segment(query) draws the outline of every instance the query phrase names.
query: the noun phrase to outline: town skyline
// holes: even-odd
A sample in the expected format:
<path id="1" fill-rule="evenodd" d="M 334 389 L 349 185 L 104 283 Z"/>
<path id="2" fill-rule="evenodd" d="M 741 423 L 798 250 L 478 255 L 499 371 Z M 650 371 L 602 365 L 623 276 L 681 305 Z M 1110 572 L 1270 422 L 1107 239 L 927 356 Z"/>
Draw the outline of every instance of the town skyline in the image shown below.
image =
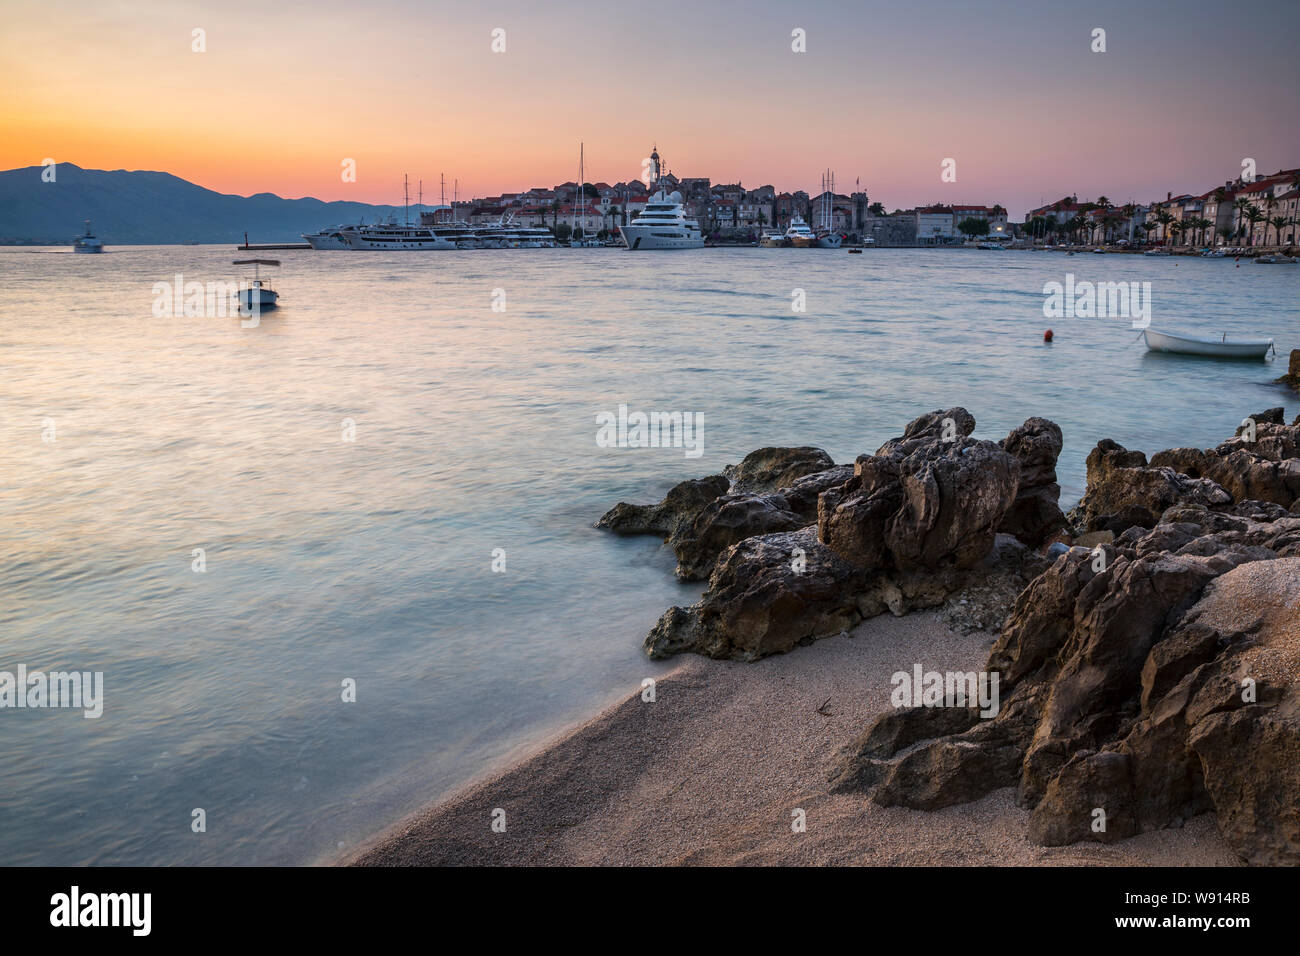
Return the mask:
<path id="1" fill-rule="evenodd" d="M 1139 10 L 1107 0 L 1073 11 L 1008 0 L 978 6 L 940 0 L 906 9 L 815 2 L 793 11 L 773 0 L 697 7 L 672 0 L 656 6 L 654 18 L 613 15 L 607 5 L 575 0 L 539 8 L 525 3 L 427 6 L 395 0 L 369 6 L 364 22 L 343 0 L 324 0 L 310 15 L 262 8 L 241 0 L 207 11 L 149 3 L 103 9 L 81 0 L 14 8 L 0 51 L 11 96 L 0 110 L 0 167 L 27 167 L 51 159 L 90 168 L 162 170 L 221 192 L 390 204 L 401 199 L 401 178 L 459 181 L 461 196 L 486 196 L 577 179 L 579 143 L 585 143 L 587 182 L 636 179 L 653 144 L 677 176 L 814 193 L 821 169 L 834 169 L 841 192 L 855 182 L 891 209 L 938 203 L 1001 202 L 1015 217 L 1066 192 L 1140 203 L 1223 179 L 1251 158 L 1261 170 L 1283 167 L 1300 152 L 1300 132 L 1285 113 L 1300 70 L 1291 48 L 1300 12 L 1282 0 L 1257 4 L 1249 16 L 1225 18 L 1220 6 L 1199 0 L 1149 3 Z M 274 62 L 236 39 L 251 18 L 278 43 Z M 940 178 L 949 159 L 956 179 Z"/>

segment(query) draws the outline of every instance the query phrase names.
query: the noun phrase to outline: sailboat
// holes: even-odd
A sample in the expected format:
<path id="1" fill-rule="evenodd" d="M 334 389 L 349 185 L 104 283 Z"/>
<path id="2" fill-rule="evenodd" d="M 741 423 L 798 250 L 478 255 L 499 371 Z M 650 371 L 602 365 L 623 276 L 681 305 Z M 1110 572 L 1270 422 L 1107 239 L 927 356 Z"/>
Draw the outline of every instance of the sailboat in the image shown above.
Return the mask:
<path id="1" fill-rule="evenodd" d="M 817 247 L 837 249 L 841 246 L 843 237 L 833 231 L 834 176 L 829 169 L 822 176 L 822 187 L 821 200 L 819 204 L 817 222 L 815 229 Z"/>
<path id="2" fill-rule="evenodd" d="M 580 160 L 578 184 L 578 201 L 575 207 L 574 220 L 575 224 L 574 231 L 575 235 L 570 242 L 570 246 L 576 248 L 592 248 L 601 247 L 602 243 L 593 235 L 589 235 L 584 227 L 577 225 L 580 221 L 585 221 L 583 214 L 585 202 L 585 192 L 584 177 L 585 173 L 584 160 L 584 145 L 580 143 Z M 579 228 L 583 228 L 583 236 L 579 238 L 575 234 Z"/>

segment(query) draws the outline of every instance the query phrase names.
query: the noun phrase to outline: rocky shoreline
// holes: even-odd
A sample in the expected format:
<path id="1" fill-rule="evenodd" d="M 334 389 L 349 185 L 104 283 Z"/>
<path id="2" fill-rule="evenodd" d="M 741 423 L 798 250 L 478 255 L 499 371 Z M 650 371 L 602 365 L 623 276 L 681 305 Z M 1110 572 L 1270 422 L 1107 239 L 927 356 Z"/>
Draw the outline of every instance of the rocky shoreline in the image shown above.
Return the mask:
<path id="1" fill-rule="evenodd" d="M 719 474 L 680 483 L 655 505 L 618 504 L 596 524 L 619 534 L 658 534 L 674 550 L 680 579 L 709 581 L 698 604 L 668 609 L 644 639 L 653 659 L 687 652 L 749 662 L 843 633 L 877 615 L 935 607 L 954 630 L 988 629 L 997 637 L 985 669 L 1000 679 L 1001 703 L 991 720 L 961 699 L 895 709 L 876 718 L 840 756 L 830 782 L 834 793 L 858 793 L 878 805 L 930 810 L 968 802 L 1010 785 L 1030 816 L 1030 838 L 1044 847 L 1091 841 L 1108 843 L 1215 811 L 1222 837 L 1241 858 L 1254 864 L 1300 863 L 1300 417 L 1287 426 L 1281 407 L 1246 418 L 1235 436 L 1212 449 L 1171 449 L 1148 456 L 1103 439 L 1088 456 L 1086 494 L 1067 516 L 1061 509 L 1055 467 L 1063 443 L 1059 426 L 1033 417 L 998 442 L 974 439 L 975 418 L 960 407 L 923 414 L 874 453 L 840 466 L 817 447 L 763 448 Z"/>

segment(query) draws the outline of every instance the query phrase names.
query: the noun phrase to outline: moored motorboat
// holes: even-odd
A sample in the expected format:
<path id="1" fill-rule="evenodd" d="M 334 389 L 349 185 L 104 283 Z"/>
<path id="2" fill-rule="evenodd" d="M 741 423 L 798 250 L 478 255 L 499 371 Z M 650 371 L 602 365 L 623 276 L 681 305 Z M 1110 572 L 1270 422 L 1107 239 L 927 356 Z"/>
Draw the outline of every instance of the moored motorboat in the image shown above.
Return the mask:
<path id="1" fill-rule="evenodd" d="M 264 265 L 277 267 L 281 264 L 279 260 L 264 259 L 234 260 L 233 265 L 246 265 L 251 264 L 255 266 L 255 272 L 253 278 L 244 280 L 247 284 L 241 283 L 238 293 L 240 311 L 244 314 L 257 313 L 264 309 L 276 307 L 278 300 L 278 294 L 267 281 L 260 278 L 260 267 Z"/>
<path id="2" fill-rule="evenodd" d="M 1256 257 L 1255 262 L 1259 264 L 1295 264 L 1298 259 L 1284 255 L 1279 254 L 1275 255 L 1269 255 Z"/>
<path id="3" fill-rule="evenodd" d="M 1273 338 L 1237 338 L 1229 339 L 1225 333 L 1219 337 L 1178 335 L 1147 328 L 1144 332 L 1144 339 L 1149 350 L 1153 352 L 1169 353 L 1230 359 L 1262 359 L 1273 346 Z"/>

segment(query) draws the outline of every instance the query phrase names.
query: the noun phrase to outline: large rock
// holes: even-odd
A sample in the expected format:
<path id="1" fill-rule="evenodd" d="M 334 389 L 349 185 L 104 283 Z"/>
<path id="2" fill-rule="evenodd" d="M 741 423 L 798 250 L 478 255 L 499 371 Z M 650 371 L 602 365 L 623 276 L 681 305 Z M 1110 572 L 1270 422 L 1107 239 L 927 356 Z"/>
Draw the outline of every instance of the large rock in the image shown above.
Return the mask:
<path id="1" fill-rule="evenodd" d="M 1220 506 L 1232 504 L 1232 497 L 1219 484 L 1207 478 L 1193 477 L 1167 466 L 1151 467 L 1142 452 L 1129 450 L 1109 439 L 1103 439 L 1089 454 L 1087 460 L 1087 480 L 1085 494 L 1070 515 L 1079 530 L 1086 532 L 1108 530 L 1118 534 L 1132 526 L 1152 528 L 1166 509 L 1182 504 Z"/>
<path id="2" fill-rule="evenodd" d="M 974 798 L 1015 780 L 1022 804 L 1031 808 L 1030 838 L 1048 846 L 1087 840 L 1109 841 L 1181 822 L 1205 810 L 1215 810 L 1223 837 L 1246 860 L 1263 865 L 1300 862 L 1300 557 L 1277 557 L 1269 543 L 1293 546 L 1300 528 L 1282 510 L 1253 504 L 1222 512 L 1187 504 L 1170 510 L 1179 521 L 1146 531 L 1131 527 L 1111 545 L 1069 550 L 1022 593 L 986 668 L 1001 674 L 1002 707 L 991 721 L 930 707 L 880 716 L 841 760 L 832 778 L 837 790 L 866 790 L 878 803 L 928 809 Z"/>
<path id="3" fill-rule="evenodd" d="M 864 570 L 891 569 L 908 572 L 948 567 L 969 568 L 979 563 L 992 549 L 996 533 L 1017 493 L 1020 462 L 996 444 L 969 439 L 975 420 L 964 408 L 933 411 L 910 422 L 902 437 L 887 441 L 875 454 L 858 457 L 851 480 L 822 493 L 818 506 L 818 538 L 844 559 Z"/>
<path id="4" fill-rule="evenodd" d="M 842 558 L 866 571 L 891 564 L 886 538 L 886 526 L 902 506 L 904 498 L 900 472 L 900 460 L 890 456 L 861 456 L 855 463 L 853 477 L 842 486 L 824 491 L 818 501 L 818 534 L 821 541 Z"/>
<path id="5" fill-rule="evenodd" d="M 1257 425 L 1255 441 L 1249 441 L 1241 434 L 1211 450 L 1180 448 L 1160 452 L 1152 456 L 1151 466 L 1167 466 L 1188 477 L 1208 479 L 1218 484 L 1236 501 L 1253 500 L 1271 502 L 1289 508 L 1300 496 L 1300 459 L 1297 448 L 1300 429 L 1278 424 L 1264 423 Z"/>
<path id="6" fill-rule="evenodd" d="M 895 566 L 902 570 L 934 568 L 950 562 L 959 568 L 973 567 L 991 551 L 998 528 L 1016 496 L 1020 464 L 994 443 L 964 438 L 958 441 L 933 445 L 913 451 L 899 466 L 903 504 L 886 524 L 885 538 Z"/>
<path id="7" fill-rule="evenodd" d="M 684 580 L 706 580 L 712 572 L 718 557 L 729 547 L 749 536 L 796 530 L 816 522 L 818 498 L 822 492 L 842 484 L 853 476 L 853 466 L 844 465 L 802 476 L 777 492 L 755 493 L 731 493 L 720 496 L 704 507 L 692 522 L 680 524 L 668 540 L 678 559 L 676 574 Z"/>
<path id="8" fill-rule="evenodd" d="M 907 424 L 902 436 L 887 441 L 875 452 L 876 456 L 905 458 L 919 448 L 938 442 L 954 442 L 973 433 L 976 423 L 975 419 L 964 407 L 955 407 L 943 410 L 937 410 L 918 417 Z"/>
<path id="9" fill-rule="evenodd" d="M 1059 505 L 1060 487 L 1057 481 L 1056 464 L 1064 442 L 1061 430 L 1055 423 L 1043 418 L 1032 417 L 1015 429 L 1001 442 L 1001 447 L 1020 462 L 1020 474 L 1016 497 L 998 530 L 1015 536 L 1030 546 L 1038 546 L 1055 532 L 1065 527 L 1066 519 Z"/>
<path id="10" fill-rule="evenodd" d="M 778 493 L 760 494 L 728 494 L 717 498 L 703 509 L 692 524 L 671 537 L 670 542 L 679 561 L 675 572 L 682 580 L 705 580 L 711 574 L 718 556 L 728 548 L 747 538 L 758 535 L 796 530 L 807 525 L 809 521 L 792 511 L 786 498 Z"/>
<path id="11" fill-rule="evenodd" d="M 761 493 L 779 490 L 792 484 L 803 476 L 825 471 L 833 467 L 835 463 L 823 449 L 810 446 L 795 447 L 771 447 L 759 449 L 750 453 L 738 464 L 724 468 L 724 474 L 731 480 L 731 491 L 737 493 Z"/>
<path id="12" fill-rule="evenodd" d="M 669 537 L 684 527 L 689 527 L 702 510 L 729 489 L 729 480 L 722 474 L 682 482 L 672 488 L 661 502 L 653 505 L 635 505 L 621 502 L 604 514 L 596 523 L 596 527 L 613 531 L 620 534 L 653 534 Z"/>
<path id="13" fill-rule="evenodd" d="M 864 582 L 860 572 L 817 541 L 814 527 L 799 531 L 746 538 L 726 552 L 718 565 L 700 602 L 690 608 L 674 607 L 667 610 L 645 640 L 645 651 L 653 658 L 663 658 L 688 650 L 711 657 L 750 660 L 791 650 L 797 644 L 850 629 L 861 619 L 856 600 Z"/>

